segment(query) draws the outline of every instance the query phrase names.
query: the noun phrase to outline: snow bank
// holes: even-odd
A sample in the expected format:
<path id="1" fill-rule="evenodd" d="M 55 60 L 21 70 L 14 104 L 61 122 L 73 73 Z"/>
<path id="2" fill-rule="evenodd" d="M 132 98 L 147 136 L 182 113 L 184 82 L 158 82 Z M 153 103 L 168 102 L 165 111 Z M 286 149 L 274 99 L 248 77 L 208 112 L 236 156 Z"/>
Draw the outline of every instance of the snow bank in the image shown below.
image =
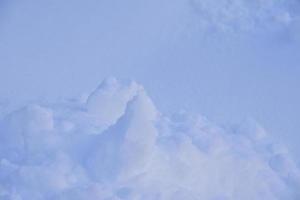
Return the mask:
<path id="1" fill-rule="evenodd" d="M 39 105 L 30 105 L 4 116 L 0 123 L 0 199 L 25 200 L 36 200 L 53 199 L 58 200 L 141 199 L 160 199 L 165 200 L 184 199 L 227 200 L 300 199 L 300 171 L 284 148 L 272 142 L 264 129 L 255 122 L 250 120 L 238 126 L 220 127 L 210 122 L 202 116 L 195 116 L 182 112 L 177 113 L 171 116 L 165 116 L 158 111 L 142 87 L 134 82 L 122 84 L 115 79 L 111 78 L 105 81 L 89 96 L 85 102 L 76 102 L 72 101 L 45 106 Z"/>

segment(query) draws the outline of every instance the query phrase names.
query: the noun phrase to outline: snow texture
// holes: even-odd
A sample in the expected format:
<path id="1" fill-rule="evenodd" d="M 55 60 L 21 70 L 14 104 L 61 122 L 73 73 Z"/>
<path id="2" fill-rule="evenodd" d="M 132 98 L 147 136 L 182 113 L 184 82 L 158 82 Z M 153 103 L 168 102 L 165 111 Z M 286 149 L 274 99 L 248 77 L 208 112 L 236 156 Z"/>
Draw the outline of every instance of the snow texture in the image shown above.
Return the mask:
<path id="1" fill-rule="evenodd" d="M 30 105 L 5 115 L 0 119 L 0 199 L 7 200 L 114 200 L 120 199 L 141 200 L 153 199 L 160 200 L 193 200 L 295 200 L 300 198 L 300 171 L 286 149 L 272 141 L 262 127 L 253 120 L 246 120 L 244 124 L 224 127 L 219 126 L 198 115 L 192 115 L 185 112 L 179 112 L 170 116 L 166 116 L 159 112 L 141 85 L 134 82 L 122 83 L 113 78 L 108 78 L 86 98 L 48 105 Z"/>
<path id="2" fill-rule="evenodd" d="M 217 28 L 228 31 L 252 31 L 256 29 L 262 29 L 264 30 L 284 25 L 290 25 L 294 21 L 299 19 L 299 14 L 295 10 L 299 6 L 299 2 L 292 0 L 287 1 L 261 0 L 255 0 L 251 1 L 243 0 L 190 0 L 190 4 L 194 11 L 199 17 L 200 24 L 204 27 Z"/>

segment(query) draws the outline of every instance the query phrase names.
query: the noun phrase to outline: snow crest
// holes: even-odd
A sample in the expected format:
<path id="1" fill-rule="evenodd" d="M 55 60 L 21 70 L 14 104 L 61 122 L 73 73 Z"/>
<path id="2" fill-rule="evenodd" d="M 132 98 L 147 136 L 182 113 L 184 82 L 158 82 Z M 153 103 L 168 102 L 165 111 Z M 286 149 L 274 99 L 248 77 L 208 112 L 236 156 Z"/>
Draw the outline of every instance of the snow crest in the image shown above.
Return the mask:
<path id="1" fill-rule="evenodd" d="M 46 199 L 67 200 L 83 200 L 134 199 L 138 200 L 151 199 L 172 200 L 176 199 L 235 200 L 273 200 L 300 199 L 300 171 L 286 149 L 271 140 L 264 129 L 252 119 L 240 125 L 225 128 L 212 123 L 202 116 L 195 116 L 181 111 L 171 116 L 166 116 L 159 112 L 142 87 L 134 82 L 123 84 L 113 78 L 108 78 L 87 98 L 86 102 L 70 102 L 52 105 L 30 105 L 4 116 L 0 122 L 0 199 L 23 200 L 42 200 Z"/>

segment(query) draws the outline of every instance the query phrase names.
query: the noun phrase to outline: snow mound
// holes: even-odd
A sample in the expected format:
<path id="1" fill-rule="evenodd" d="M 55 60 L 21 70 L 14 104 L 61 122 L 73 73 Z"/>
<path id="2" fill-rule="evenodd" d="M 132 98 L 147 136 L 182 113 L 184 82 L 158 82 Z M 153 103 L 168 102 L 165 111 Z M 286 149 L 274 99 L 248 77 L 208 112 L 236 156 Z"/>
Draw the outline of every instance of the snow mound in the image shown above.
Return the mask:
<path id="1" fill-rule="evenodd" d="M 241 125 L 224 128 L 214 124 L 201 116 L 196 116 L 183 112 L 168 116 L 161 114 L 147 95 L 143 87 L 134 82 L 123 84 L 113 78 L 105 80 L 88 98 L 86 102 L 65 102 L 47 106 L 37 105 L 31 105 L 6 115 L 0 121 L 0 199 L 25 200 L 42 200 L 46 199 L 71 200 L 145 199 L 172 200 L 176 199 L 235 200 L 273 200 L 300 199 L 300 171 L 287 151 L 282 147 L 271 140 L 264 129 L 253 120 L 248 120 Z"/>

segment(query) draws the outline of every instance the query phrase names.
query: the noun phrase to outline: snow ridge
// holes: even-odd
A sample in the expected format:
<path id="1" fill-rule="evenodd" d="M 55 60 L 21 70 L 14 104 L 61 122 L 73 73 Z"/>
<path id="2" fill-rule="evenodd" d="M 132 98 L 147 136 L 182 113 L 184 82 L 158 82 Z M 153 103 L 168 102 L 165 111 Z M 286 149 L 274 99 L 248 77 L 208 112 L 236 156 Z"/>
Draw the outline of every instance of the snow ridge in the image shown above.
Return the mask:
<path id="1" fill-rule="evenodd" d="M 38 105 L 30 105 L 4 116 L 0 123 L 0 199 L 25 200 L 37 200 L 52 199 L 65 200 L 70 199 L 74 200 L 143 199 L 159 199 L 163 200 L 186 199 L 227 200 L 298 199 L 300 195 L 300 171 L 287 151 L 282 147 L 271 140 L 264 129 L 254 121 L 250 120 L 238 126 L 227 128 L 220 127 L 210 122 L 202 116 L 195 116 L 182 112 L 177 113 L 172 116 L 166 116 L 159 112 L 140 84 L 133 82 L 123 84 L 113 78 L 108 78 L 87 98 L 86 102 L 78 102 L 74 107 L 74 102 L 46 106 Z"/>

